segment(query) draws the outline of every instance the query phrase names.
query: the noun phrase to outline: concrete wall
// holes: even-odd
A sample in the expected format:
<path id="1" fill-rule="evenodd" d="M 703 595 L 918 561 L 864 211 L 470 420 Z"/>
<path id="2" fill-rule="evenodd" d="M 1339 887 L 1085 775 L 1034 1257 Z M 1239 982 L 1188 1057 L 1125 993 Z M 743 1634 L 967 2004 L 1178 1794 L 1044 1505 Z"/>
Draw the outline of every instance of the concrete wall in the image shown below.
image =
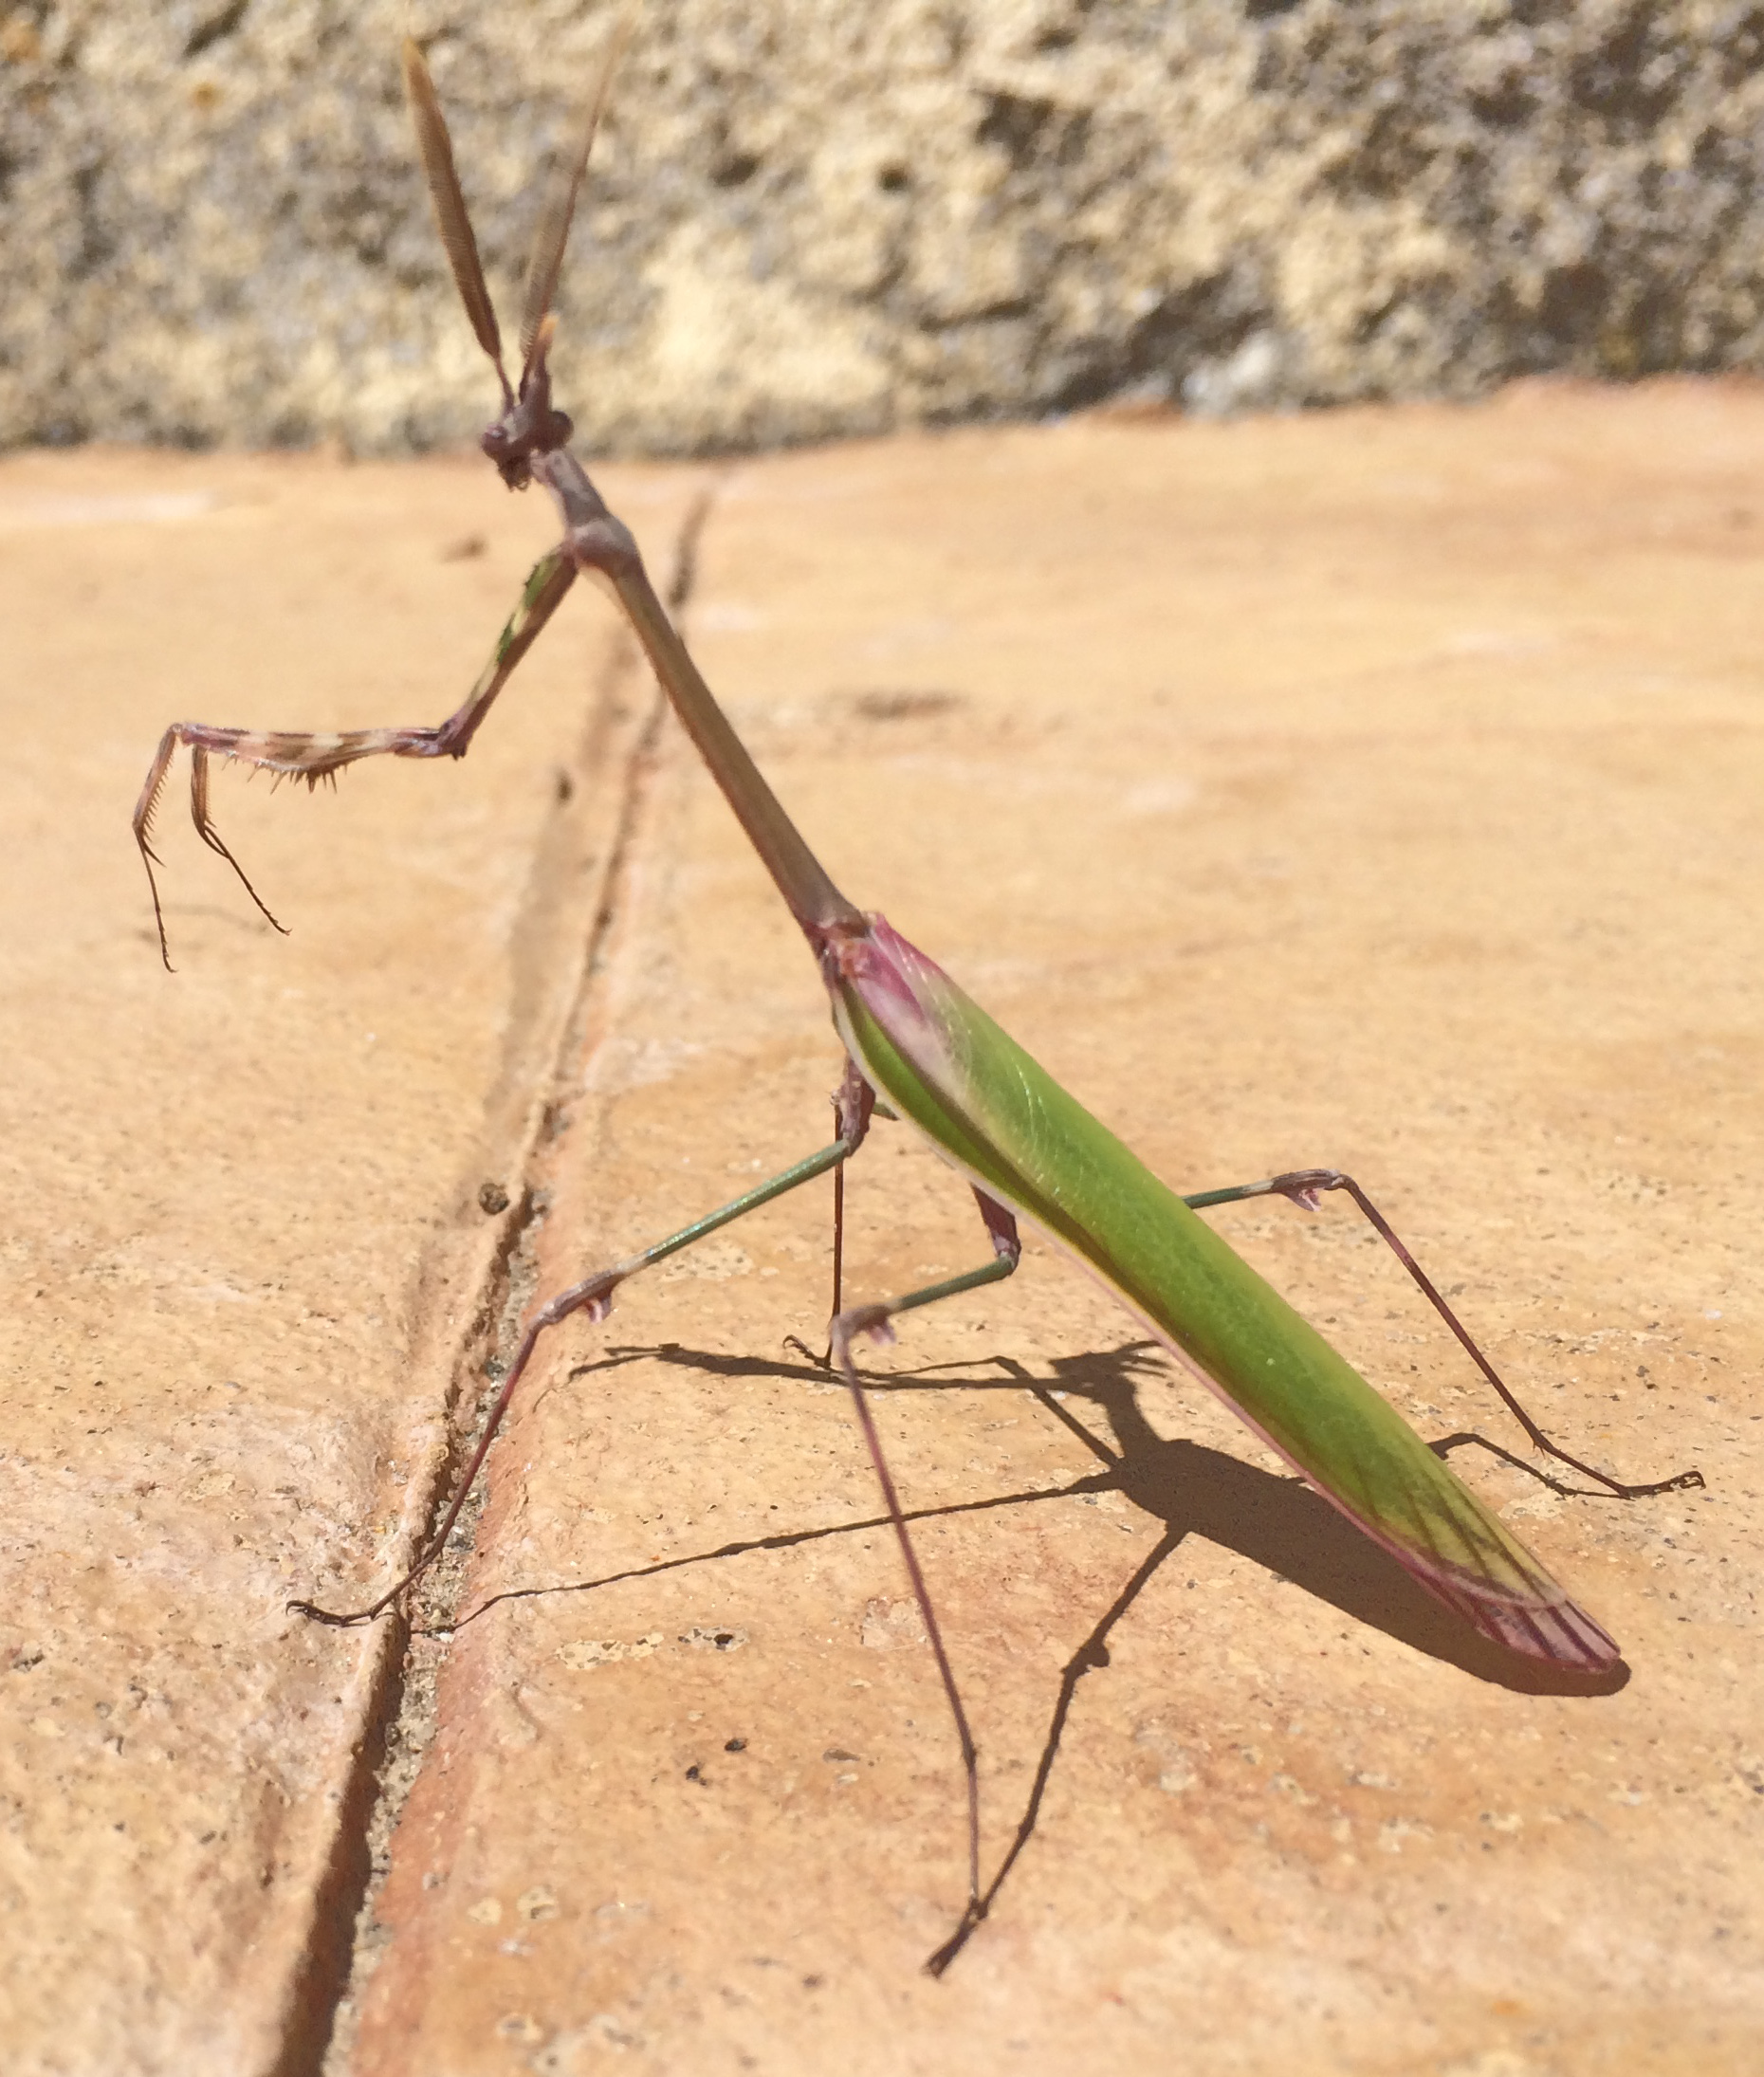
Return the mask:
<path id="1" fill-rule="evenodd" d="M 1764 365 L 1764 212 L 1754 179 L 1764 103 L 1764 5 L 1703 0 L 649 0 L 588 186 L 561 294 L 560 392 L 593 447 L 684 450 L 1066 408 L 1126 393 L 1204 411 L 1476 390 L 1520 371 L 1639 372 Z M 286 443 L 335 437 L 368 451 L 466 435 L 487 416 L 493 391 L 453 298 L 415 168 L 395 67 L 404 7 L 367 0 L 29 0 L 0 19 L 0 438 Z M 413 10 L 443 94 L 493 285 L 512 307 L 540 172 L 613 13 L 600 0 L 505 0 Z"/>

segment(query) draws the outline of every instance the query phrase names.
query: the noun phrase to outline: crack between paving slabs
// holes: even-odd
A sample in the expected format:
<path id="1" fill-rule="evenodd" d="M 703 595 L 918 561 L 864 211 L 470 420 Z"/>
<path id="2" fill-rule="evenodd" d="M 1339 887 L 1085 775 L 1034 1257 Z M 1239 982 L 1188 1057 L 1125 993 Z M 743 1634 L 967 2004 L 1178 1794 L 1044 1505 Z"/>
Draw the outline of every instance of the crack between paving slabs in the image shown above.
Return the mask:
<path id="1" fill-rule="evenodd" d="M 351 1685 L 365 1693 L 356 1715 L 362 1727 L 340 1794 L 327 1863 L 316 1885 L 305 1950 L 293 1973 L 281 2042 L 267 2077 L 348 2077 L 360 1999 L 391 1935 L 374 1917 L 399 1817 L 436 1730 L 436 1687 L 450 1648 L 452 1619 L 465 1590 L 486 1489 L 481 1480 L 440 1555 L 413 1595 L 412 1620 L 393 1613 L 377 1624 Z M 418 1506 L 406 1509 L 410 1556 L 428 1536 L 469 1452 L 534 1293 L 536 1236 L 548 1209 L 547 1193 L 525 1184 L 499 1226 L 494 1251 L 449 1365 L 448 1445 L 432 1453 Z M 588 1040 L 625 897 L 629 861 L 642 830 L 667 712 L 666 694 L 655 685 L 622 773 L 615 831 L 592 919 L 583 934 L 566 1013 L 542 1074 L 542 1095 L 529 1102 L 518 1143 L 522 1177 L 560 1126 L 553 1093 Z M 677 618 L 691 598 L 701 541 L 720 487 L 714 482 L 695 497 L 675 536 L 666 600 Z M 634 641 L 621 628 L 605 670 L 596 717 L 614 706 L 624 684 L 642 670 Z M 549 908 L 542 859 L 529 910 Z"/>

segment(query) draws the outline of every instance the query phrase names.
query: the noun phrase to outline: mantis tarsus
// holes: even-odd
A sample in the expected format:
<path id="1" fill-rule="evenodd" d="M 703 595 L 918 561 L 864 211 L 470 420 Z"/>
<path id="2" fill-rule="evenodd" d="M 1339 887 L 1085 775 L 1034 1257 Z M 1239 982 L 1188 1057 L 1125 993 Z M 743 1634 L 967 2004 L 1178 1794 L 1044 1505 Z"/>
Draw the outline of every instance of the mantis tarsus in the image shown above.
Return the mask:
<path id="1" fill-rule="evenodd" d="M 525 289 L 520 377 L 512 384 L 436 95 L 417 46 L 405 42 L 403 72 L 441 234 L 469 319 L 500 380 L 503 410 L 480 442 L 509 488 L 543 484 L 561 511 L 564 538 L 537 563 L 487 668 L 457 712 L 442 724 L 316 736 L 177 723 L 165 731 L 133 818 L 170 966 L 150 834 L 154 810 L 176 747 L 192 750 L 192 814 L 200 839 L 228 861 L 266 916 L 275 922 L 209 818 L 208 762 L 217 755 L 315 783 L 368 756 L 462 757 L 496 697 L 581 571 L 610 588 L 678 715 L 811 946 L 847 1056 L 833 1142 L 686 1228 L 562 1291 L 533 1313 L 442 1521 L 408 1573 L 366 1608 L 340 1614 L 295 1602 L 300 1612 L 330 1624 L 368 1621 L 396 1600 L 442 1549 L 541 1337 L 575 1312 L 601 1319 L 623 1281 L 775 1198 L 830 1171 L 835 1179 L 835 1299 L 828 1351 L 848 1384 L 954 1719 L 966 1773 L 968 1901 L 957 1932 L 930 1962 L 940 1972 L 983 1915 L 976 1750 L 948 1655 L 851 1351 L 857 1335 L 886 1339 L 897 1315 L 1011 1276 L 1019 1259 L 1018 1220 L 1025 1219 L 1097 1277 L 1161 1344 L 1326 1498 L 1464 1621 L 1509 1649 L 1589 1676 L 1609 1669 L 1619 1647 L 1382 1398 L 1195 1214 L 1199 1208 L 1272 1194 L 1314 1209 L 1323 1191 L 1346 1190 L 1394 1252 L 1538 1449 L 1623 1498 L 1701 1484 L 1697 1471 L 1647 1484 L 1625 1484 L 1557 1447 L 1532 1421 L 1360 1187 L 1339 1171 L 1313 1168 L 1182 1199 L 1066 1094 L 925 955 L 838 891 L 803 841 L 712 697 L 652 585 L 632 535 L 607 507 L 568 446 L 573 427 L 550 401 L 551 300 L 616 52 L 616 35 L 539 222 Z M 877 1112 L 914 1126 L 972 1187 L 990 1245 L 990 1259 L 964 1275 L 883 1301 L 844 1308 L 839 1288 L 843 1166 L 859 1149 Z"/>

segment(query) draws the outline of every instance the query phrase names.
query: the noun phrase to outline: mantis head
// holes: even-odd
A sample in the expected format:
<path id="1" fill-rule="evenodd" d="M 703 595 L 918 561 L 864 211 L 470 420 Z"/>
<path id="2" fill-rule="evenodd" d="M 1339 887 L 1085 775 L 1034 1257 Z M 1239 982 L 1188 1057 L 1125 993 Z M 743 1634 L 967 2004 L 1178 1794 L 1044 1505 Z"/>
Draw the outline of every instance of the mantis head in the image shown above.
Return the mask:
<path id="1" fill-rule="evenodd" d="M 531 481 L 531 462 L 536 455 L 554 451 L 567 444 L 574 431 L 570 416 L 552 408 L 547 354 L 558 323 L 554 313 L 546 312 L 540 325 L 516 395 L 505 411 L 481 434 L 480 445 L 510 489 L 524 489 Z"/>

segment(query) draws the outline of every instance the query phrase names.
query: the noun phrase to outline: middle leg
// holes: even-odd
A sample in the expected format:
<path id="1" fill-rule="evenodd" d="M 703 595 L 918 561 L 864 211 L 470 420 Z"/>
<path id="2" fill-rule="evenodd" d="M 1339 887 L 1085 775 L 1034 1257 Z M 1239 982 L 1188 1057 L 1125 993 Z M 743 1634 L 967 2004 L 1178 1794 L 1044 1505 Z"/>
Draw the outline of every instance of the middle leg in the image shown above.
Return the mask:
<path id="1" fill-rule="evenodd" d="M 867 1087 L 849 1065 L 844 1089 L 851 1096 L 836 1141 L 665 1239 L 564 1290 L 540 1308 L 529 1320 L 511 1364 L 485 1423 L 479 1441 L 439 1525 L 413 1565 L 397 1582 L 368 1607 L 348 1612 L 327 1610 L 304 1600 L 288 1603 L 289 1610 L 339 1627 L 370 1621 L 399 1598 L 434 1560 L 444 1547 L 539 1342 L 549 1330 L 580 1310 L 597 1322 L 609 1314 L 614 1293 L 626 1281 L 763 1205 L 844 1163 L 863 1141 L 871 1113 Z"/>

